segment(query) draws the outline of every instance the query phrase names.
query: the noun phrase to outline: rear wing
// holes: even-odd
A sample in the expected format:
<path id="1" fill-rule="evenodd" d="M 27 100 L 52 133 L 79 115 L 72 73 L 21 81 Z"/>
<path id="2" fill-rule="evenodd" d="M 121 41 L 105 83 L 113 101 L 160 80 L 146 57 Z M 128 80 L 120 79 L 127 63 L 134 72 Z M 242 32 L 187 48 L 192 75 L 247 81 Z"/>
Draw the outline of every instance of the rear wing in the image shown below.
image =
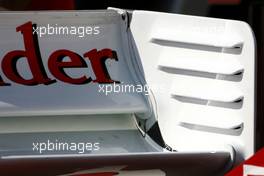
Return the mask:
<path id="1" fill-rule="evenodd" d="M 30 172 L 22 174 L 33 175 L 40 172 L 44 175 L 72 175 L 82 170 L 89 172 L 101 172 L 105 171 L 115 173 L 129 172 L 134 169 L 137 176 L 141 170 L 160 175 L 175 175 L 175 173 L 185 175 L 222 175 L 234 165 L 254 154 L 255 134 L 255 45 L 253 33 L 245 22 L 145 11 L 128 11 L 120 9 L 110 8 L 103 11 L 43 12 L 0 12 L 0 36 L 1 40 L 0 61 L 1 65 L 0 78 L 0 158 L 0 172 L 15 175 L 30 166 Z M 89 27 L 87 36 L 80 37 L 78 31 L 83 28 L 75 29 L 75 34 L 68 34 L 76 26 Z M 22 161 L 27 164 L 20 166 L 18 170 L 12 172 L 12 168 Z M 67 35 L 55 33 L 59 27 L 68 32 Z M 51 36 L 48 31 L 51 27 L 54 31 Z M 89 150 L 77 147 L 87 145 Z M 66 170 L 62 165 L 70 166 Z M 74 144 L 76 150 L 71 150 Z"/>

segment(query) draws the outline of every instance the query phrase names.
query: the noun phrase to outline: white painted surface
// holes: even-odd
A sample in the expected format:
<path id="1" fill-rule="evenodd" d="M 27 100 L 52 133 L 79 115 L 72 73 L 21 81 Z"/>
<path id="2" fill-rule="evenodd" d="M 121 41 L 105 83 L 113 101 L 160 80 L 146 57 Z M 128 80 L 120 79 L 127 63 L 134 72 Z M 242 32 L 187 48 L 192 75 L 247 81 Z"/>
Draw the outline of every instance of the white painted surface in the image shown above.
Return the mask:
<path id="1" fill-rule="evenodd" d="M 153 90 L 153 94 L 155 98 L 157 106 L 158 121 L 161 128 L 162 135 L 166 143 L 174 149 L 180 151 L 191 151 L 203 149 L 216 148 L 222 145 L 226 146 L 230 145 L 233 146 L 237 154 L 245 158 L 247 158 L 254 153 L 255 109 L 255 46 L 253 34 L 248 24 L 238 21 L 173 14 L 143 11 L 134 11 L 131 26 L 131 32 L 137 49 L 138 55 L 142 62 L 143 67 L 147 82 L 150 84 L 160 85 L 168 89 L 164 92 Z M 242 127 L 242 134 L 226 134 L 229 132 L 236 131 L 235 127 Z M 185 123 L 188 123 L 190 128 L 186 128 Z"/>

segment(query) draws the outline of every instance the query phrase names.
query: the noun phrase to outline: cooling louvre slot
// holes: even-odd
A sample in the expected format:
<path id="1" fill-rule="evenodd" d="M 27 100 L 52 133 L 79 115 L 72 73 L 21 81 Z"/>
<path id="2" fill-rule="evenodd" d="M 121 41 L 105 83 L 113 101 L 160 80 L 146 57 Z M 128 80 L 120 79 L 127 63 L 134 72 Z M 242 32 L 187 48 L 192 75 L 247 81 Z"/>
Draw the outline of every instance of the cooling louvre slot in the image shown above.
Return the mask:
<path id="1" fill-rule="evenodd" d="M 183 111 L 186 113 L 178 115 L 178 124 L 184 123 L 189 124 L 195 125 L 206 126 L 214 128 L 229 129 L 236 129 L 243 124 L 243 121 L 240 116 L 236 114 L 236 110 L 219 108 L 215 107 L 211 107 L 201 106 L 199 107 L 192 104 L 187 104 L 189 105 L 184 105 L 183 107 L 185 110 L 190 109 L 192 109 L 192 111 Z"/>
<path id="2" fill-rule="evenodd" d="M 243 99 L 243 95 L 241 91 L 234 86 L 234 84 L 230 84 L 229 82 L 224 82 L 217 80 L 209 80 L 201 78 L 200 79 L 196 79 L 189 77 L 179 77 L 174 79 L 171 90 L 171 95 L 196 98 L 198 99 L 215 101 L 224 102 L 228 103 L 237 102 L 242 99 Z"/>
<path id="3" fill-rule="evenodd" d="M 176 99 L 181 102 L 186 103 L 201 104 L 199 105 L 213 106 L 226 108 L 239 109 L 242 107 L 243 103 L 243 99 L 238 99 L 237 101 L 233 102 L 224 102 L 212 100 L 201 99 L 190 97 L 180 96 L 174 95 L 176 96 L 171 96 L 175 99 Z"/>
<path id="4" fill-rule="evenodd" d="M 204 52 L 190 51 L 185 49 L 181 49 L 168 47 L 163 49 L 159 57 L 158 68 L 161 70 L 169 72 L 177 72 L 185 70 L 185 71 L 206 73 L 210 75 L 214 75 L 218 74 L 226 76 L 235 76 L 240 75 L 244 72 L 244 68 L 239 61 L 239 57 L 235 56 L 236 55 L 224 54 L 225 53 L 220 54 L 208 52 Z"/>
<path id="5" fill-rule="evenodd" d="M 190 123 L 180 123 L 179 125 L 186 128 L 193 130 L 209 132 L 214 133 L 224 134 L 229 135 L 233 135 L 237 136 L 241 134 L 243 130 L 243 124 L 241 124 L 232 128 L 227 129 L 227 128 L 212 127 L 212 126 L 199 125 Z"/>
<path id="6" fill-rule="evenodd" d="M 157 44 L 165 46 L 181 48 L 189 49 L 194 50 L 208 51 L 213 52 L 222 53 L 233 54 L 237 55 L 241 54 L 242 50 L 243 44 L 238 43 L 235 45 L 229 48 L 228 46 L 226 47 L 221 47 L 208 45 L 192 43 L 188 43 L 175 41 L 159 39 L 152 39 L 151 42 Z"/>
<path id="7" fill-rule="evenodd" d="M 178 77 L 174 79 L 171 89 L 170 93 L 172 97 L 177 98 L 181 98 L 181 102 L 182 101 L 194 100 L 209 101 L 214 103 L 231 104 L 242 103 L 244 98 L 242 92 L 231 82 L 226 82 L 219 80 L 212 80 L 204 78 L 198 78 L 183 76 L 178 76 Z M 194 101 L 193 103 L 198 103 Z"/>
<path id="8" fill-rule="evenodd" d="M 184 48 L 188 49 L 208 51 L 215 52 L 235 54 L 241 54 L 244 42 L 240 37 L 235 35 L 231 33 L 218 35 L 214 34 L 209 34 L 205 32 L 194 32 L 196 31 L 190 32 L 185 32 L 182 30 L 173 30 L 173 28 L 165 29 L 167 28 L 156 28 L 156 30 L 152 33 L 150 41 L 157 44 L 166 46 L 170 46 L 180 48 Z"/>
<path id="9" fill-rule="evenodd" d="M 229 81 L 237 82 L 241 81 L 243 76 L 243 72 L 240 72 L 236 74 L 232 75 L 228 75 L 212 73 L 197 71 L 183 69 L 179 69 L 166 67 L 158 67 L 158 69 L 164 72 L 172 74 L 185 75 L 189 76 L 200 77 L 214 79 Z"/>

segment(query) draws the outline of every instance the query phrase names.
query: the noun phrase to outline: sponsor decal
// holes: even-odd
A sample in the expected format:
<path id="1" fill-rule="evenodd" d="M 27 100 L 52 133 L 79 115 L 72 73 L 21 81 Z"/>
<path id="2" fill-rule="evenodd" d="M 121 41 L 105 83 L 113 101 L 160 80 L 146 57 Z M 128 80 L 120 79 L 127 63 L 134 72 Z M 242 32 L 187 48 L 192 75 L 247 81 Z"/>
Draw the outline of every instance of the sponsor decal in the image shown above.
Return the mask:
<path id="1" fill-rule="evenodd" d="M 227 174 L 224 176 L 264 176 L 264 148 L 263 148 L 259 151 L 253 156 L 241 164 L 237 167 L 235 168 Z"/>
<path id="2" fill-rule="evenodd" d="M 42 84 L 45 85 L 55 84 L 58 80 L 66 83 L 79 85 L 82 84 L 86 84 L 91 82 L 108 84 L 113 83 L 119 83 L 119 81 L 113 80 L 109 74 L 105 63 L 107 59 L 118 61 L 117 55 L 115 51 L 109 48 L 105 48 L 100 50 L 92 49 L 84 53 L 82 56 L 70 50 L 64 49 L 60 49 L 55 51 L 51 54 L 47 60 L 47 63 L 43 63 L 42 57 L 40 51 L 37 34 L 33 34 L 33 28 L 36 28 L 36 25 L 31 22 L 28 22 L 24 24 L 17 27 L 16 31 L 21 33 L 23 35 L 24 45 L 25 50 L 14 50 L 6 53 L 2 59 L 1 64 L 2 71 L 8 80 L 4 80 L 0 74 L 0 86 L 11 86 L 12 82 L 23 85 L 30 86 L 34 86 Z M 74 68 L 88 68 L 86 61 L 87 62 L 91 62 L 91 68 L 96 78 L 92 79 L 89 75 L 83 75 L 77 78 L 71 76 L 65 72 L 65 69 Z M 22 73 L 19 72 L 17 67 L 20 60 L 26 61 L 29 67 L 28 68 L 31 73 L 31 78 L 24 78 Z M 49 70 L 53 77 L 49 77 L 45 69 L 44 64 L 46 64 Z M 67 57 L 67 62 L 63 59 Z"/>

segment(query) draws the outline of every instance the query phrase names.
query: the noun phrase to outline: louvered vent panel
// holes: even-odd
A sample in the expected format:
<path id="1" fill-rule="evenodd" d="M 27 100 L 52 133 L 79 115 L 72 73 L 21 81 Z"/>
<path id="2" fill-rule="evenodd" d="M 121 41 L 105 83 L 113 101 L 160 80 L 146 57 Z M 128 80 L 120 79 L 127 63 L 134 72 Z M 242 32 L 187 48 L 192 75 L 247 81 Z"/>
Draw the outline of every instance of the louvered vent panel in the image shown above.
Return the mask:
<path id="1" fill-rule="evenodd" d="M 250 27 L 245 23 L 237 21 L 180 15 L 139 11 L 135 11 L 133 15 L 131 26 L 131 31 L 135 41 L 138 54 L 142 62 L 147 82 L 150 84 L 159 85 L 165 87 L 165 91 L 153 90 L 154 97 L 157 104 L 157 108 L 158 120 L 161 128 L 162 134 L 166 142 L 175 149 L 180 151 L 191 150 L 212 146 L 229 145 L 233 146 L 237 152 L 245 152 L 244 156 L 249 157 L 254 151 L 254 78 L 255 53 L 254 38 Z"/>

